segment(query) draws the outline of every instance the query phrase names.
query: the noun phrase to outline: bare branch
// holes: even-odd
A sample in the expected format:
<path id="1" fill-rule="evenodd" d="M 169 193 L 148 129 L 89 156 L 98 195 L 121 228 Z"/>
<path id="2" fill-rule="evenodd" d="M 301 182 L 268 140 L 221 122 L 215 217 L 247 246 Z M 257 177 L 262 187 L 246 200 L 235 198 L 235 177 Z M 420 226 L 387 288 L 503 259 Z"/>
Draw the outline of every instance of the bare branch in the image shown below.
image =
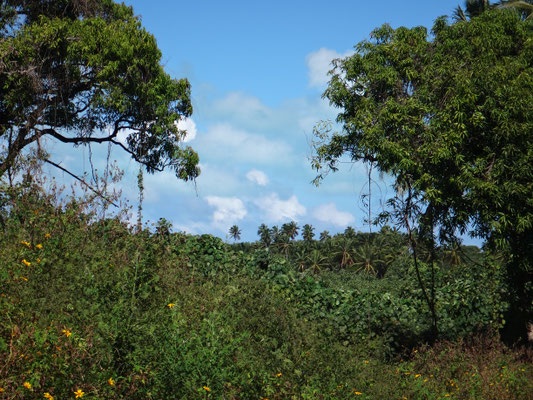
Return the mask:
<path id="1" fill-rule="evenodd" d="M 48 159 L 44 159 L 44 161 L 68 174 L 76 179 L 82 183 L 97 195 L 106 201 L 118 208 L 119 206 L 115 203 L 103 195 L 91 186 L 84 181 L 84 180 L 77 176 L 58 164 L 57 164 L 53 162 Z"/>

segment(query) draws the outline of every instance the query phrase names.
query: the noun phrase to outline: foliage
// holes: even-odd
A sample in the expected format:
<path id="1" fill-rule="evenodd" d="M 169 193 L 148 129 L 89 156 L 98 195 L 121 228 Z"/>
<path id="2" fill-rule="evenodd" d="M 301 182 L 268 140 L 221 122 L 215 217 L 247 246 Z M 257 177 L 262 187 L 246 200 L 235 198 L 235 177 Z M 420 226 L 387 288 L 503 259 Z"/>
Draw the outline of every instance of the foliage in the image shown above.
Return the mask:
<path id="1" fill-rule="evenodd" d="M 189 147 L 180 147 L 180 142 L 187 132 L 178 130 L 176 122 L 192 113 L 189 82 L 185 79 L 175 80 L 165 73 L 161 65 L 161 54 L 154 37 L 142 28 L 140 20 L 129 7 L 109 0 L 80 1 L 76 0 L 63 0 L 55 2 L 32 0 L 12 0 L 3 2 L 0 11 L 0 91 L 0 140 L 5 144 L 4 153 L 0 158 L 0 176 L 14 165 L 16 159 L 30 143 L 45 144 L 41 141 L 47 137 L 75 145 L 97 143 L 109 143 L 120 147 L 145 166 L 150 173 L 170 167 L 180 179 L 193 179 L 199 174 L 197 154 Z M 126 134 L 125 142 L 119 140 L 119 134 Z"/>
<path id="2" fill-rule="evenodd" d="M 455 241 L 456 233 L 464 233 L 471 228 L 474 235 L 486 239 L 488 247 L 505 252 L 512 287 L 516 287 L 513 303 L 524 331 L 527 320 L 532 318 L 531 302 L 532 298 L 531 280 L 533 231 L 533 177 L 532 172 L 533 114 L 530 106 L 533 102 L 533 33 L 529 21 L 523 21 L 517 13 L 506 9 L 488 10 L 467 22 L 448 24 L 444 18 L 437 19 L 430 36 L 424 27 L 391 29 L 387 24 L 373 31 L 371 39 L 359 43 L 353 56 L 335 61 L 332 77 L 324 96 L 341 111 L 336 119 L 342 126 L 342 132 L 332 132 L 331 126 L 317 126 L 313 166 L 319 170 L 318 181 L 329 170 L 336 170 L 340 158 L 346 153 L 351 159 L 375 164 L 379 170 L 394 176 L 397 196 L 390 201 L 391 211 L 386 215 L 408 231 L 413 247 L 416 234 L 421 246 L 433 250 L 436 241 L 447 243 Z M 432 308 L 432 301 L 428 293 L 428 305 Z"/>
<path id="3" fill-rule="evenodd" d="M 458 368 L 471 371 L 478 365 L 472 356 L 452 363 L 441 355 L 440 348 L 459 356 L 458 345 L 444 343 L 440 347 L 421 350 L 418 356 L 399 359 L 405 350 L 422 343 L 428 315 L 419 312 L 421 298 L 415 282 L 392 273 L 393 279 L 368 277 L 348 269 L 338 272 L 325 268 L 314 275 L 301 271 L 284 255 L 265 249 L 241 252 L 210 235 L 192 236 L 171 232 L 170 224 L 162 219 L 153 233 L 147 230 L 136 233 L 118 218 L 98 219 L 88 213 L 87 202 L 72 199 L 58 208 L 53 194 L 47 195 L 28 180 L 5 192 L 0 252 L 0 309 L 4 318 L 0 319 L 0 385 L 2 396 L 11 399 L 39 399 L 47 392 L 54 398 L 74 398 L 80 389 L 88 399 L 226 398 L 230 399 L 345 398 L 438 398 L 448 389 L 448 379 L 456 379 L 462 390 L 472 387 L 462 398 L 480 398 L 478 393 L 489 393 L 493 381 L 502 399 L 527 399 L 533 371 L 527 361 L 527 353 L 493 347 L 481 373 L 496 380 L 473 381 L 471 377 L 453 375 Z M 501 311 L 499 292 L 504 288 L 494 265 L 488 264 L 472 269 L 461 264 L 443 271 L 439 281 L 443 285 L 438 304 L 450 339 L 498 324 L 490 321 Z M 428 383 L 413 376 L 417 372 L 435 376 Z M 476 351 L 484 352 L 484 346 L 474 344 Z M 401 267 L 392 263 L 390 273 Z"/>

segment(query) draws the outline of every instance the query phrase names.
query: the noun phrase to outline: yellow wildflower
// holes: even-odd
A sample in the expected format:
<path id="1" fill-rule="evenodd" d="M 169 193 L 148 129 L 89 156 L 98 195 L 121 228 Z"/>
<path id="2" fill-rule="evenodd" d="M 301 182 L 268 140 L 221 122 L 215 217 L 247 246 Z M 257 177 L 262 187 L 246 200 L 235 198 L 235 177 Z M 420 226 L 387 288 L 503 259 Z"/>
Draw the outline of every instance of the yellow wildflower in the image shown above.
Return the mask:
<path id="1" fill-rule="evenodd" d="M 43 396 L 45 396 L 43 397 L 49 400 L 54 400 L 54 398 L 49 392 L 45 392 Z"/>
<path id="2" fill-rule="evenodd" d="M 20 241 L 20 243 L 28 247 L 31 247 L 31 244 L 29 242 L 25 241 Z"/>
<path id="3" fill-rule="evenodd" d="M 64 333 L 66 337 L 68 337 L 73 333 L 69 330 L 64 329 L 63 328 L 62 333 Z"/>
<path id="4" fill-rule="evenodd" d="M 367 360 L 365 360 L 364 363 L 367 364 L 370 362 Z"/>
<path id="5" fill-rule="evenodd" d="M 113 378 L 109 378 L 108 381 L 109 385 L 114 386 L 115 384 L 115 380 L 114 382 Z"/>
<path id="6" fill-rule="evenodd" d="M 45 238 L 49 238 L 52 236 L 48 233 L 46 233 L 45 236 Z"/>
<path id="7" fill-rule="evenodd" d="M 430 379 L 426 378 L 425 377 L 424 382 L 428 382 L 428 380 Z"/>
<path id="8" fill-rule="evenodd" d="M 281 377 L 282 375 L 282 373 L 277 373 L 276 375 L 277 377 Z"/>
<path id="9" fill-rule="evenodd" d="M 23 259 L 22 262 L 24 264 L 28 267 L 31 266 L 31 262 L 30 262 L 25 259 Z"/>
<path id="10" fill-rule="evenodd" d="M 168 304 L 167 305 L 168 308 L 173 308 L 175 305 L 175 303 L 170 303 Z"/>
<path id="11" fill-rule="evenodd" d="M 21 279 L 25 281 L 29 281 L 28 280 L 26 277 L 20 276 L 19 279 Z"/>
<path id="12" fill-rule="evenodd" d="M 43 245 L 41 244 L 37 244 L 36 247 L 38 249 L 42 249 Z"/>
<path id="13" fill-rule="evenodd" d="M 1 387 L 0 388 L 0 393 L 6 392 L 5 391 L 5 389 Z"/>
<path id="14" fill-rule="evenodd" d="M 32 387 L 31 383 L 30 383 L 26 381 L 26 382 L 23 383 L 23 386 L 28 389 L 30 390 Z"/>
<path id="15" fill-rule="evenodd" d="M 80 398 L 84 396 L 86 394 L 80 389 L 79 389 L 73 393 L 76 395 L 76 398 Z"/>
<path id="16" fill-rule="evenodd" d="M 210 388 L 206 386 L 203 386 L 203 388 L 206 392 L 210 392 Z"/>
<path id="17" fill-rule="evenodd" d="M 415 377 L 415 378 L 419 378 L 421 375 L 420 374 L 416 374 Z"/>
<path id="18" fill-rule="evenodd" d="M 354 389 L 354 394 L 357 395 L 362 395 L 362 392 L 359 392 Z"/>

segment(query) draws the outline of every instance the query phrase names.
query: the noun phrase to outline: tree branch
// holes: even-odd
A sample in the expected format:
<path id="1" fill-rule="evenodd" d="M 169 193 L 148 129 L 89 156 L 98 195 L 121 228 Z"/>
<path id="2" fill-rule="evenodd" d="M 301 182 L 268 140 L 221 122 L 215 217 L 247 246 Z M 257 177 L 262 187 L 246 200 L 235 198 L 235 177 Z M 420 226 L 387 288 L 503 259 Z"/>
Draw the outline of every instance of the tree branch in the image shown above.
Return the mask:
<path id="1" fill-rule="evenodd" d="M 88 184 L 82 179 L 69 171 L 58 164 L 57 164 L 53 162 L 48 159 L 44 159 L 44 161 L 59 169 L 73 177 L 82 183 L 97 195 L 111 204 L 118 208 L 119 206 L 108 198 L 103 195 L 91 186 Z"/>

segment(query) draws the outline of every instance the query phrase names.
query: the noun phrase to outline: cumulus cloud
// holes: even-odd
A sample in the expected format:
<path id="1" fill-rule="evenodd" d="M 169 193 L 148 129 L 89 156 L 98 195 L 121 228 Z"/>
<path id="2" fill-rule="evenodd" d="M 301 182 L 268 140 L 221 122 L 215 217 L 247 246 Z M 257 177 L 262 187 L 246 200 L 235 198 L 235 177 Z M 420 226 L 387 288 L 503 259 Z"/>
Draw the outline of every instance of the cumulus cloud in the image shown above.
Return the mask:
<path id="1" fill-rule="evenodd" d="M 243 202 L 239 198 L 231 197 L 207 196 L 205 199 L 209 205 L 215 208 L 213 215 L 213 222 L 215 226 L 222 230 L 227 229 L 227 226 L 231 225 L 242 219 L 246 216 L 247 212 Z"/>
<path id="2" fill-rule="evenodd" d="M 195 138 L 197 134 L 197 130 L 195 122 L 190 118 L 183 118 L 178 121 L 177 126 L 180 131 L 186 131 L 186 135 L 183 141 L 187 143 L 191 141 Z"/>
<path id="3" fill-rule="evenodd" d="M 256 200 L 254 202 L 262 211 L 266 218 L 270 222 L 280 222 L 284 220 L 298 220 L 298 218 L 306 214 L 306 207 L 299 203 L 298 198 L 294 195 L 286 200 L 281 200 L 277 193 L 271 193 L 270 195 Z"/>
<path id="4" fill-rule="evenodd" d="M 351 224 L 355 221 L 355 217 L 350 213 L 337 210 L 335 203 L 329 203 L 320 206 L 316 208 L 313 212 L 313 216 L 318 220 L 322 222 L 330 223 L 334 225 L 339 227 L 343 227 L 347 226 Z"/>
<path id="5" fill-rule="evenodd" d="M 281 140 L 275 140 L 267 139 L 264 135 L 250 133 L 244 130 L 235 128 L 229 124 L 215 124 L 210 127 L 205 135 L 202 135 L 202 140 L 197 146 L 197 150 L 202 154 L 208 154 L 209 159 L 230 160 L 233 162 L 251 162 L 269 165 L 274 163 L 277 164 L 290 162 L 293 158 L 292 149 L 287 143 Z"/>
<path id="6" fill-rule="evenodd" d="M 261 186 L 266 186 L 269 182 L 268 176 L 263 172 L 259 170 L 255 169 L 251 169 L 246 175 L 246 178 L 250 181 L 255 183 Z"/>
<path id="7" fill-rule="evenodd" d="M 332 61 L 337 58 L 343 58 L 353 54 L 352 49 L 342 54 L 330 49 L 324 48 L 320 48 L 320 49 L 307 55 L 306 62 L 308 68 L 309 86 L 313 87 L 322 88 L 329 82 L 328 72 L 332 69 Z"/>

